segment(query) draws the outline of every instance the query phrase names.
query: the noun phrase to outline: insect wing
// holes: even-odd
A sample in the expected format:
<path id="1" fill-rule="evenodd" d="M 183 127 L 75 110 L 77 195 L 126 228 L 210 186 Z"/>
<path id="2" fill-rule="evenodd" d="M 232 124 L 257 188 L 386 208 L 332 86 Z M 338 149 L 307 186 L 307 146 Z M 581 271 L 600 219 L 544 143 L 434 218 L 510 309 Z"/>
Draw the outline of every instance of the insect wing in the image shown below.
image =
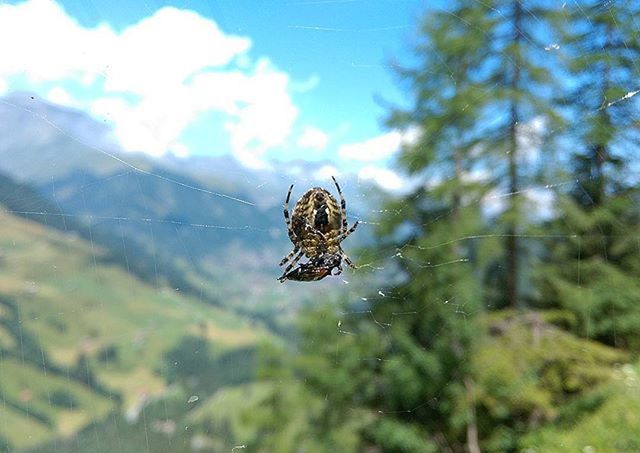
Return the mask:
<path id="1" fill-rule="evenodd" d="M 306 263 L 291 271 L 287 275 L 283 276 L 281 281 L 287 280 L 298 281 L 317 281 L 322 279 L 329 275 L 330 275 L 330 269 L 326 267 L 315 267 L 310 263 Z"/>

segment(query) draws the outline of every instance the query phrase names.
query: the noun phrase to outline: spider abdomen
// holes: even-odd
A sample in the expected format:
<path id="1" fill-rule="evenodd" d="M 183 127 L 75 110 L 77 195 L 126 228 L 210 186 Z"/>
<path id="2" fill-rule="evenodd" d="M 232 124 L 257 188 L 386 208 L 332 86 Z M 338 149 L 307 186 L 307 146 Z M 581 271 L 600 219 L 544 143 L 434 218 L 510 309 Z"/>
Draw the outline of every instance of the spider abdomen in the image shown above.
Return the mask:
<path id="1" fill-rule="evenodd" d="M 321 188 L 317 187 L 311 189 L 305 193 L 295 205 L 292 216 L 292 227 L 294 231 L 299 238 L 304 238 L 317 232 L 327 235 L 334 231 L 339 232 L 342 221 L 340 206 L 336 200 L 329 192 Z"/>

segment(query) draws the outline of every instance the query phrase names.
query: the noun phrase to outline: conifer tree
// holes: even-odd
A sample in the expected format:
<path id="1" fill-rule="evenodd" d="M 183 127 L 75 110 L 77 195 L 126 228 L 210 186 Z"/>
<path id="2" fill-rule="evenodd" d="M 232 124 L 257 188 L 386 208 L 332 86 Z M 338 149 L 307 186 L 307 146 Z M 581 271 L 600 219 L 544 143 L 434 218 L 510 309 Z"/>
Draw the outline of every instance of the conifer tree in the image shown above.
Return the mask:
<path id="1" fill-rule="evenodd" d="M 388 202 L 378 229 L 378 240 L 363 268 L 383 268 L 392 283 L 373 289 L 363 301 L 349 301 L 338 311 L 325 306 L 302 316 L 299 349 L 292 360 L 280 352 L 269 368 L 279 387 L 269 402 L 270 423 L 265 448 L 284 443 L 312 451 L 336 450 L 343 438 L 342 451 L 480 451 L 482 447 L 494 451 L 517 451 L 522 434 L 554 419 L 561 406 L 609 377 L 611 365 L 625 356 L 602 345 L 579 338 L 552 325 L 554 313 L 518 313 L 511 310 L 488 313 L 484 274 L 490 259 L 506 265 L 509 273 L 502 288 L 504 306 L 521 307 L 518 265 L 522 248 L 517 238 L 527 224 L 518 193 L 533 172 L 522 167 L 522 125 L 543 117 L 547 127 L 543 135 L 559 129 L 560 121 L 550 100 L 554 79 L 555 54 L 545 54 L 548 44 L 536 40 L 536 36 L 551 37 L 554 12 L 515 1 L 456 2 L 445 12 L 430 12 L 423 22 L 413 66 L 400 74 L 411 100 L 408 106 L 391 111 L 388 127 L 415 134 L 416 141 L 404 145 L 397 162 L 417 182 L 411 192 Z M 495 241 L 483 237 L 495 223 L 487 218 L 480 200 L 497 186 L 500 192 L 512 192 L 506 213 L 500 216 Z"/>
<path id="2" fill-rule="evenodd" d="M 385 387 L 369 405 L 386 415 L 368 432 L 370 441 L 390 451 L 400 448 L 410 451 L 421 451 L 419 439 L 439 450 L 445 449 L 479 451 L 478 427 L 475 415 L 474 382 L 470 367 L 474 344 L 483 333 L 473 319 L 482 311 L 483 293 L 481 286 L 482 263 L 478 259 L 479 243 L 468 238 L 483 232 L 480 198 L 491 188 L 492 180 L 482 166 L 487 151 L 483 143 L 485 131 L 477 122 L 493 98 L 482 74 L 491 44 L 489 40 L 492 23 L 488 18 L 488 8 L 480 3 L 457 3 L 452 14 L 439 13 L 426 16 L 421 29 L 421 40 L 416 49 L 416 66 L 399 72 L 413 101 L 408 108 L 393 110 L 388 119 L 388 127 L 409 131 L 418 131 L 416 143 L 405 144 L 399 159 L 400 168 L 421 182 L 413 192 L 391 203 L 391 211 L 399 214 L 385 218 L 379 232 L 381 242 L 387 244 L 396 255 L 403 282 L 386 290 L 372 303 L 372 319 L 387 327 L 381 332 L 384 349 L 377 352 L 382 361 L 372 377 Z M 361 320 L 357 330 L 369 331 L 371 320 Z"/>
<path id="3" fill-rule="evenodd" d="M 298 421 L 297 426 L 305 425 L 318 437 L 329 441 L 341 427 L 355 426 L 354 417 L 360 420 L 357 452 L 371 446 L 386 451 L 436 451 L 445 449 L 479 451 L 478 429 L 474 411 L 474 384 L 470 369 L 473 345 L 482 333 L 472 319 L 481 309 L 482 297 L 481 280 L 475 242 L 463 238 L 482 232 L 481 206 L 478 201 L 488 188 L 476 158 L 483 134 L 476 121 L 492 95 L 477 80 L 488 47 L 484 8 L 476 2 L 472 7 L 458 5 L 455 15 L 440 13 L 428 16 L 422 26 L 423 41 L 417 47 L 415 68 L 402 71 L 402 79 L 411 95 L 412 103 L 407 109 L 397 109 L 390 114 L 388 126 L 417 136 L 415 141 L 404 146 L 399 161 L 402 169 L 420 181 L 411 193 L 389 202 L 387 212 L 397 213 L 383 219 L 378 232 L 379 243 L 372 255 L 372 268 L 384 264 L 389 278 L 395 268 L 397 283 L 373 292 L 365 302 L 349 303 L 345 311 L 354 314 L 341 316 L 323 310 L 305 318 L 301 333 L 302 343 L 294 373 L 314 396 L 302 393 L 297 400 L 322 402 L 324 410 L 311 421 Z M 376 263 L 375 256 L 394 256 L 389 262 Z"/>
<path id="4" fill-rule="evenodd" d="M 549 244 L 551 263 L 542 271 L 543 281 L 542 303 L 567 309 L 575 314 L 579 333 L 616 346 L 640 346 L 636 329 L 640 322 L 640 262 L 638 258 L 638 229 L 640 225 L 638 178 L 634 171 L 639 162 L 640 138 L 640 106 L 635 95 L 640 89 L 640 31 L 632 19 L 640 14 L 640 5 L 635 2 L 604 3 L 599 1 L 591 1 L 586 4 L 572 6 L 564 19 L 564 48 L 567 74 L 572 88 L 563 100 L 567 113 L 567 142 L 571 143 L 571 179 L 576 181 L 567 196 L 561 198 L 554 226 L 563 239 Z"/>
<path id="5" fill-rule="evenodd" d="M 516 308 L 524 308 L 522 264 L 524 260 L 525 248 L 521 238 L 527 231 L 530 211 L 525 210 L 526 194 L 521 191 L 535 180 L 536 170 L 523 164 L 527 145 L 536 122 L 545 125 L 542 129 L 534 132 L 536 141 L 544 145 L 552 144 L 552 132 L 557 129 L 559 119 L 550 98 L 556 82 L 554 73 L 551 69 L 554 65 L 554 55 L 548 52 L 549 44 L 546 40 L 553 39 L 554 31 L 551 25 L 557 12 L 553 5 L 548 6 L 541 2 L 526 2 L 522 0 L 496 0 L 482 3 L 487 7 L 487 20 L 491 23 L 488 53 L 484 69 L 486 73 L 483 83 L 490 90 L 492 101 L 477 121 L 486 126 L 483 142 L 493 153 L 491 167 L 501 192 L 508 194 L 506 210 L 497 220 L 503 229 L 505 254 L 499 261 L 505 268 L 504 282 L 505 292 L 497 303 Z M 543 146 L 542 153 L 549 152 Z"/>

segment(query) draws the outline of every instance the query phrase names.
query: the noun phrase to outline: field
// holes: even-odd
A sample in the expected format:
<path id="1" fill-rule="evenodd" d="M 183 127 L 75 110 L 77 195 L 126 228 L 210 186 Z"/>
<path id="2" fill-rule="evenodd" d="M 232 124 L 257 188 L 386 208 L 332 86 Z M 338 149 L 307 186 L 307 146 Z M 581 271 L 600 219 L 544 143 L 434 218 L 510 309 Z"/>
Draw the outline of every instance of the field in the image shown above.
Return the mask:
<path id="1" fill-rule="evenodd" d="M 270 335 L 265 330 L 240 319 L 232 313 L 183 295 L 166 287 L 153 287 L 129 274 L 122 268 L 102 263 L 103 251 L 71 234 L 50 230 L 44 226 L 0 212 L 0 393 L 3 403 L 0 409 L 0 441 L 13 448 L 29 448 L 58 437 L 68 437 L 114 413 L 123 412 L 133 419 L 149 402 L 163 397 L 168 391 L 171 369 L 166 357 L 185 338 L 201 338 L 207 345 L 212 360 L 225 360 L 235 351 L 249 351 Z M 215 369 L 209 369 L 210 376 L 202 376 L 219 386 L 226 384 Z M 237 370 L 247 365 L 228 365 Z"/>

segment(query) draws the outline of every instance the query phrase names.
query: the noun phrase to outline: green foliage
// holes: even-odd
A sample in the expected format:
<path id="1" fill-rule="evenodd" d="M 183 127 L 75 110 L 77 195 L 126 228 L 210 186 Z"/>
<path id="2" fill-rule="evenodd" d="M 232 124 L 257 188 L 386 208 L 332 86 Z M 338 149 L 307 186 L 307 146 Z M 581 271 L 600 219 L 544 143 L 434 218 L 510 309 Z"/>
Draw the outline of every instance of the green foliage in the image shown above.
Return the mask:
<path id="1" fill-rule="evenodd" d="M 386 201 L 374 248 L 365 253 L 372 268 L 384 255 L 385 284 L 376 281 L 367 298 L 346 298 L 337 306 L 322 303 L 301 313 L 293 345 L 270 344 L 260 352 L 262 382 L 250 384 L 256 360 L 254 328 L 214 308 L 163 289 L 163 280 L 191 292 L 200 289 L 205 301 L 231 304 L 215 285 L 230 273 L 200 247 L 204 237 L 220 244 L 219 230 L 182 228 L 183 224 L 262 226 L 264 241 L 271 214 L 256 219 L 256 209 L 196 193 L 154 177 L 89 175 L 80 192 L 77 173 L 58 181 L 63 204 L 74 213 L 113 218 L 125 215 L 130 219 L 94 236 L 84 225 L 78 229 L 107 251 L 4 215 L 0 224 L 1 263 L 0 326 L 7 341 L 2 342 L 0 448 L 29 448 L 42 441 L 42 451 L 182 451 L 192 447 L 226 452 L 239 445 L 260 452 L 360 452 L 498 451 L 639 450 L 640 402 L 638 367 L 627 363 L 640 348 L 640 262 L 638 258 L 639 194 L 628 172 L 638 138 L 637 102 L 626 102 L 626 93 L 637 90 L 638 66 L 637 9 L 632 2 L 566 8 L 567 33 L 556 33 L 561 17 L 541 2 L 529 5 L 517 0 L 454 1 L 445 12 L 433 12 L 423 21 L 413 66 L 399 73 L 412 98 L 406 109 L 393 109 L 387 120 L 388 126 L 415 134 L 417 140 L 404 144 L 398 160 L 400 168 L 421 181 L 411 192 Z M 554 218 L 538 228 L 549 238 L 534 247 L 522 237 L 537 220 L 521 190 L 525 184 L 563 173 L 549 157 L 560 152 L 574 185 L 556 198 Z M 0 179 L 0 194 L 15 189 L 17 196 L 0 197 L 10 211 L 38 210 L 52 215 L 59 230 L 76 229 L 28 188 Z M 569 94 L 553 105 L 551 95 L 558 87 L 555 53 L 542 54 L 542 39 L 561 37 Z M 536 138 L 543 157 L 532 167 L 523 166 L 525 128 L 538 120 L 544 123 Z M 489 219 L 481 201 L 493 193 L 508 193 L 506 210 Z M 74 428 L 74 439 L 55 439 L 65 415 L 79 416 L 79 408 L 88 412 Z M 130 418 L 125 420 L 113 388 L 125 388 Z M 110 264 L 127 265 L 136 276 L 155 280 L 153 289 Z M 521 269 L 536 256 L 535 281 Z M 174 259 L 191 249 L 193 263 Z M 240 228 L 231 233 L 239 243 L 246 239 Z M 91 211 L 84 211 L 86 196 L 96 201 Z M 563 149 L 557 135 L 570 142 L 571 150 Z M 36 440 L 20 444 L 24 431 Z M 240 335 L 227 338 L 222 325 Z M 191 185 L 171 173 L 156 173 Z M 523 310 L 531 299 L 538 310 Z M 156 255 L 155 242 L 167 248 Z M 258 317 L 270 321 L 267 308 Z M 157 225 L 136 218 L 161 220 Z M 65 300 L 72 286 L 73 302 Z"/>
<path id="2" fill-rule="evenodd" d="M 173 383 L 182 379 L 195 379 L 205 373 L 210 367 L 213 361 L 209 344 L 203 337 L 190 335 L 182 338 L 177 344 L 164 355 L 165 369 L 165 374 L 168 382 Z"/>
<path id="3" fill-rule="evenodd" d="M 523 437 L 519 444 L 523 448 L 529 448 L 539 451 L 559 452 L 566 451 L 616 451 L 623 452 L 640 450 L 640 439 L 637 434 L 640 430 L 640 382 L 637 365 L 626 364 L 616 367 L 613 381 L 588 393 L 573 404 L 560 408 L 558 423 L 545 425 Z"/>
<path id="4" fill-rule="evenodd" d="M 548 300 L 574 313 L 578 321 L 575 331 L 582 336 L 593 338 L 608 344 L 636 350 L 640 347 L 640 338 L 638 338 L 638 327 L 640 323 L 640 309 L 637 296 L 640 292 L 640 281 L 636 275 L 630 274 L 628 269 L 616 266 L 602 257 L 579 258 L 570 266 L 565 265 L 563 271 L 552 268 L 546 270 L 547 285 L 544 290 L 549 296 Z M 561 258 L 557 261 L 565 262 Z"/>
<path id="5" fill-rule="evenodd" d="M 637 350 L 640 340 L 637 333 L 640 322 L 640 307 L 638 296 L 640 288 L 640 268 L 637 244 L 640 221 L 638 178 L 626 171 L 634 165 L 636 156 L 627 146 L 639 144 L 640 128 L 637 119 L 640 112 L 637 102 L 625 102 L 624 95 L 637 89 L 637 82 L 640 72 L 637 62 L 640 57 L 640 38 L 636 29 L 628 19 L 639 13 L 638 5 L 633 2 L 616 3 L 604 9 L 600 2 L 589 1 L 582 8 L 570 10 L 564 31 L 566 68 L 574 85 L 561 101 L 567 110 L 568 126 L 564 133 L 574 142 L 568 153 L 571 157 L 571 178 L 576 181 L 567 193 L 559 193 L 557 218 L 546 226 L 557 236 L 546 244 L 547 253 L 538 272 L 540 291 L 539 305 L 547 307 L 553 306 L 572 311 L 578 321 L 575 332 L 611 345 Z"/>
<path id="6" fill-rule="evenodd" d="M 59 407 L 69 409 L 73 409 L 78 407 L 78 401 L 74 394 L 64 389 L 55 389 L 51 394 L 49 398 L 51 403 L 52 404 Z"/>
<path id="7" fill-rule="evenodd" d="M 119 348 L 115 345 L 109 345 L 104 347 L 98 352 L 97 357 L 98 361 L 105 364 L 117 362 L 119 357 Z"/>
<path id="8" fill-rule="evenodd" d="M 71 368 L 70 373 L 76 379 L 88 386 L 88 387 L 93 388 L 98 385 L 96 379 L 95 375 L 92 370 L 88 359 L 86 355 L 81 353 L 78 357 L 75 365 Z"/>
<path id="9" fill-rule="evenodd" d="M 610 381 L 614 365 L 625 360 L 626 354 L 598 343 L 578 338 L 549 323 L 547 312 L 530 312 L 525 314 L 503 311 L 479 319 L 486 326 L 491 334 L 482 340 L 473 359 L 473 374 L 476 384 L 475 394 L 481 437 L 486 448 L 491 451 L 501 451 L 515 448 L 518 444 L 520 437 L 533 429 L 561 418 L 567 407 L 577 401 L 585 401 L 584 397 L 602 384 Z M 588 405 L 576 404 L 573 409 L 575 418 L 593 409 Z M 551 320 L 558 317 L 556 313 L 551 313 Z"/>
<path id="10" fill-rule="evenodd" d="M 253 344 L 266 333 L 259 327 L 250 325 L 232 314 L 169 290 L 150 286 L 120 269 L 100 263 L 103 250 L 79 239 L 5 213 L 0 216 L 0 246 L 6 266 L 0 267 L 0 331 L 3 340 L 0 344 L 0 391 L 5 405 L 0 410 L 0 436 L 14 449 L 23 450 L 44 443 L 43 451 L 77 451 L 79 445 L 86 445 L 81 451 L 145 451 L 145 424 L 141 422 L 132 427 L 116 413 L 143 407 L 166 391 L 168 383 L 153 371 L 161 366 L 164 352 L 171 350 L 188 331 L 198 335 L 216 353 L 202 377 L 199 396 L 203 399 L 222 386 L 249 380 L 254 373 Z M 192 392 L 181 400 L 181 417 L 193 406 L 186 403 Z M 157 435 L 160 445 L 171 443 L 166 434 Z M 96 445 L 96 430 L 100 432 L 104 443 Z M 62 442 L 70 448 L 61 448 Z"/>
<path id="11" fill-rule="evenodd" d="M 388 126 L 417 133 L 417 140 L 404 144 L 398 159 L 401 169 L 422 181 L 411 193 L 389 200 L 378 228 L 376 249 L 367 254 L 374 265 L 381 254 L 394 257 L 384 263 L 387 285 L 369 294 L 364 302 L 346 301 L 337 308 L 321 308 L 301 314 L 296 351 L 275 348 L 263 364 L 264 377 L 278 389 L 260 403 L 273 416 L 256 419 L 258 443 L 314 449 L 308 438 L 328 449 L 338 430 L 352 426 L 354 439 L 346 451 L 372 449 L 379 451 L 505 451 L 562 445 L 584 448 L 571 440 L 599 414 L 607 418 L 608 402 L 619 398 L 621 389 L 615 382 L 615 370 L 638 346 L 639 306 L 637 192 L 630 190 L 628 175 L 604 175 L 620 167 L 621 155 L 603 154 L 620 134 L 615 130 L 638 116 L 615 122 L 615 110 L 599 109 L 616 91 L 608 88 L 589 112 L 559 107 L 552 95 L 564 83 L 554 65 L 560 61 L 554 54 L 541 54 L 545 39 L 567 38 L 556 30 L 562 14 L 544 3 L 529 5 L 516 1 L 454 2 L 445 13 L 431 12 L 423 22 L 413 67 L 399 71 L 411 98 L 408 107 L 390 112 Z M 569 173 L 581 183 L 569 191 L 570 199 L 559 196 L 551 220 L 544 225 L 522 191 L 522 186 L 562 174 L 552 157 L 563 152 L 562 142 L 573 134 L 582 148 L 575 150 Z M 527 126 L 539 121 L 543 123 L 535 138 L 541 156 L 533 166 L 523 166 Z M 480 203 L 489 192 L 509 193 L 505 211 L 490 219 Z M 636 417 L 628 416 L 618 444 L 633 448 L 629 435 Z M 536 229 L 550 240 L 530 242 L 520 236 Z M 587 74 L 595 80 L 603 75 L 589 67 Z M 582 74 L 573 73 L 571 83 L 579 84 Z M 542 310 L 524 310 L 525 302 Z M 577 6 L 570 14 L 585 15 Z M 604 21 L 605 9 L 596 13 Z"/>
<path id="12" fill-rule="evenodd" d="M 341 451 L 358 451 L 374 445 L 384 451 L 439 451 L 445 445 L 463 448 L 467 439 L 470 423 L 477 427 L 479 445 L 483 451 L 517 450 L 530 433 L 545 433 L 553 427 L 590 419 L 610 397 L 606 390 L 616 375 L 615 369 L 627 360 L 627 354 L 594 341 L 579 338 L 560 328 L 570 322 L 571 316 L 558 311 L 517 313 L 507 310 L 476 316 L 466 321 L 468 332 L 488 332 L 473 338 L 473 347 L 467 346 L 464 362 L 458 359 L 463 332 L 451 331 L 462 326 L 451 322 L 432 334 L 429 347 L 418 347 L 415 338 L 424 327 L 413 330 L 398 317 L 389 327 L 381 312 L 372 311 L 370 315 L 349 320 L 326 308 L 312 311 L 302 317 L 300 350 L 294 355 L 281 348 L 272 347 L 262 368 L 268 394 L 244 410 L 244 425 L 255 427 L 248 438 L 267 451 L 288 451 L 295 446 L 313 451 L 334 448 L 333 438 L 351 439 Z"/>
<path id="13" fill-rule="evenodd" d="M 353 452 L 362 451 L 363 443 L 361 434 L 363 426 L 370 424 L 373 416 L 370 412 L 357 408 L 349 409 L 341 404 L 337 409 L 335 400 L 310 392 L 300 381 L 290 379 L 271 383 L 271 389 L 265 398 L 261 400 L 259 406 L 244 411 L 244 419 L 246 423 L 260 429 L 249 446 L 259 452 L 276 452 L 303 451 L 314 452 L 334 451 Z M 340 412 L 339 408 L 344 408 L 345 412 Z"/>
<path id="14" fill-rule="evenodd" d="M 245 383 L 254 376 L 254 359 L 255 351 L 253 347 L 247 348 L 238 348 L 222 353 L 215 353 L 210 342 L 199 336 L 189 335 L 184 337 L 163 356 L 164 366 L 162 373 L 169 384 L 179 383 L 190 392 L 202 397 L 209 395 L 222 386 Z"/>

